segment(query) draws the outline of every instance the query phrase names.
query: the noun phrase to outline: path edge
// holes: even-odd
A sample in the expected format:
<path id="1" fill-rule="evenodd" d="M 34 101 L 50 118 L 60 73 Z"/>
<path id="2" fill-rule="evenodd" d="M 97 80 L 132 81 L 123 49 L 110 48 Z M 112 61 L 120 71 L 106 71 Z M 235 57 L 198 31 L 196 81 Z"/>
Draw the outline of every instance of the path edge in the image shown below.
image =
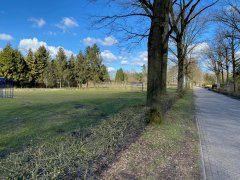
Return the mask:
<path id="1" fill-rule="evenodd" d="M 195 116 L 196 124 L 198 130 L 199 142 L 199 147 L 201 156 L 201 160 L 202 168 L 201 166 L 203 178 L 205 180 L 207 180 L 206 174 L 206 170 L 205 165 L 204 156 L 202 144 L 202 141 L 200 133 L 199 121 L 197 117 L 198 116 Z"/>

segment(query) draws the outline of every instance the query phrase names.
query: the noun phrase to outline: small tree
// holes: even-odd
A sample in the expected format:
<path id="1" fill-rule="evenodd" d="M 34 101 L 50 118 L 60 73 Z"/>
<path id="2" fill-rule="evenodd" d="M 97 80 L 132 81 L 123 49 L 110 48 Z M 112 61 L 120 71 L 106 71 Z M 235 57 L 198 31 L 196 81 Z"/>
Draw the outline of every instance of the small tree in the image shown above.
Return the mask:
<path id="1" fill-rule="evenodd" d="M 117 82 L 124 82 L 125 78 L 124 77 L 124 73 L 122 68 L 118 69 L 116 73 L 115 80 Z"/>
<path id="2" fill-rule="evenodd" d="M 103 83 L 104 82 L 110 81 L 110 77 L 106 66 L 105 65 L 101 65 L 100 72 L 100 79 Z"/>

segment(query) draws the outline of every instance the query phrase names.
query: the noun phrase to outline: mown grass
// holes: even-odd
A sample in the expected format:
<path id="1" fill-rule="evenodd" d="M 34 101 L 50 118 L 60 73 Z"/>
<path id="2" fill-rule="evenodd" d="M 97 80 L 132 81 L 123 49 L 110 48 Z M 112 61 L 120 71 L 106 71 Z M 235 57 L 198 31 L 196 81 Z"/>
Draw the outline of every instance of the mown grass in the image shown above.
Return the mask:
<path id="1" fill-rule="evenodd" d="M 18 149 L 30 143 L 34 140 L 38 141 L 39 140 L 44 141 L 54 136 L 63 136 L 61 135 L 75 129 L 86 128 L 94 126 L 99 123 L 103 119 L 110 115 L 115 113 L 129 106 L 139 104 L 145 104 L 145 93 L 129 92 L 122 90 L 115 91 L 105 90 L 41 90 L 35 89 L 33 90 L 15 90 L 15 99 L 0 99 L 0 154 L 4 155 L 9 151 Z"/>
<path id="2" fill-rule="evenodd" d="M 145 101 L 145 93 L 138 93 L 134 92 L 101 90 L 84 90 L 80 91 L 74 90 L 20 90 L 16 92 L 17 99 L 3 99 L 4 105 L 0 105 L 1 111 L 0 116 L 4 118 L 1 122 L 3 126 L 0 127 L 6 132 L 1 132 L 4 136 L 0 138 L 2 151 L 12 152 L 0 160 L 0 178 L 41 179 L 69 179 L 78 178 L 83 179 L 95 178 L 99 176 L 103 169 L 107 167 L 116 158 L 116 154 L 129 146 L 143 131 L 148 120 L 148 108 L 144 107 Z M 171 94 L 175 92 L 172 88 L 167 92 Z M 18 125 L 14 126 L 16 122 Z"/>

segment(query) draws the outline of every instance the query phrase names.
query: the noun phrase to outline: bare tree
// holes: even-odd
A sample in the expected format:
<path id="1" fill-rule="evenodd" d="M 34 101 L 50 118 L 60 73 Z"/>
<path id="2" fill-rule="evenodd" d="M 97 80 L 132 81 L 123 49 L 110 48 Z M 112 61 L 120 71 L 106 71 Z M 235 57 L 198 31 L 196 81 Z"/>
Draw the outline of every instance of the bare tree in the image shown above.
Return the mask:
<path id="1" fill-rule="evenodd" d="M 216 21 L 220 22 L 226 26 L 230 28 L 235 30 L 236 31 L 235 34 L 236 38 L 240 39 L 240 5 L 239 1 L 235 0 L 226 0 L 226 4 L 222 9 L 222 10 L 216 13 L 215 18 Z"/>
<path id="2" fill-rule="evenodd" d="M 219 53 L 219 49 L 217 49 L 217 48 L 213 46 L 214 47 L 212 47 L 208 49 L 206 49 L 205 53 L 207 60 L 207 64 L 206 64 L 209 70 L 213 72 L 215 73 L 213 74 L 215 74 L 218 86 L 219 88 L 219 84 L 221 83 L 221 71 L 222 65 L 221 65 L 222 63 L 221 58 L 218 56 L 222 54 Z"/>
<path id="3" fill-rule="evenodd" d="M 193 79 L 192 70 L 192 66 L 197 65 L 198 63 L 196 59 L 197 58 L 195 53 L 195 49 L 204 41 L 200 38 L 199 38 L 202 34 L 207 22 L 208 21 L 204 18 L 197 17 L 189 23 L 183 35 L 183 43 L 184 49 L 183 47 L 184 61 L 184 87 L 188 88 L 190 82 L 188 81 Z M 171 53 L 176 57 L 174 58 L 168 58 L 174 63 L 178 64 L 178 59 L 177 44 L 175 40 L 171 38 L 170 38 L 172 46 L 169 47 L 170 53 Z"/>
<path id="4" fill-rule="evenodd" d="M 222 81 L 224 84 L 224 69 L 226 72 L 226 84 L 229 84 L 230 65 L 230 50 L 229 45 L 230 45 L 226 35 L 227 34 L 229 34 L 225 32 L 227 31 L 222 31 L 218 32 L 216 39 L 216 43 L 219 47 L 221 55 L 224 60 L 222 60 Z"/>
<path id="5" fill-rule="evenodd" d="M 227 42 L 227 46 L 225 51 L 227 50 L 230 55 L 230 58 L 227 54 L 226 57 L 228 60 L 232 65 L 232 72 L 234 88 L 234 92 L 236 92 L 237 88 L 236 89 L 237 75 L 237 69 L 239 65 L 239 59 L 236 55 L 237 51 L 239 50 L 240 34 L 240 11 L 239 6 L 237 1 L 232 1 L 228 0 L 227 3 L 227 9 L 225 5 L 221 11 L 216 14 L 214 18 L 214 20 L 218 22 L 220 27 L 222 25 L 224 29 L 226 29 L 222 35 L 222 36 L 225 40 Z"/>
<path id="6" fill-rule="evenodd" d="M 199 10 L 197 9 L 200 4 L 201 0 L 190 0 L 186 1 L 184 0 L 180 0 L 175 3 L 175 5 L 171 6 L 170 13 L 171 18 L 169 22 L 170 22 L 170 26 L 174 33 L 170 36 L 176 41 L 177 47 L 178 68 L 178 91 L 180 95 L 183 93 L 184 89 L 184 62 L 186 58 L 187 54 L 186 53 L 186 47 L 184 43 L 184 37 L 187 30 L 188 26 L 191 22 L 192 21 L 204 11 L 214 5 L 218 2 L 218 0 L 211 3 L 203 7 Z"/>
<path id="7" fill-rule="evenodd" d="M 105 3 L 111 3 L 111 5 L 117 5 L 121 7 L 122 11 L 112 15 L 98 16 L 98 24 L 102 24 L 103 27 L 107 26 L 111 26 L 115 30 L 124 32 L 128 34 L 128 39 L 140 38 L 141 41 L 144 37 L 148 39 L 148 66 L 147 99 L 147 105 L 151 107 L 152 111 L 151 111 L 154 116 L 160 114 L 158 113 L 159 101 L 161 100 L 161 96 L 166 93 L 167 66 L 168 48 L 168 43 L 170 31 L 169 30 L 169 14 L 171 3 L 175 3 L 176 0 L 173 1 L 169 0 L 121 0 L 117 1 L 109 0 Z M 143 23 L 133 24 L 129 23 L 128 19 L 133 17 L 136 18 L 140 21 Z M 141 32 L 135 30 L 136 26 L 139 31 L 141 28 Z M 133 26 L 128 26 L 130 24 Z M 148 25 L 144 27 L 144 25 Z"/>

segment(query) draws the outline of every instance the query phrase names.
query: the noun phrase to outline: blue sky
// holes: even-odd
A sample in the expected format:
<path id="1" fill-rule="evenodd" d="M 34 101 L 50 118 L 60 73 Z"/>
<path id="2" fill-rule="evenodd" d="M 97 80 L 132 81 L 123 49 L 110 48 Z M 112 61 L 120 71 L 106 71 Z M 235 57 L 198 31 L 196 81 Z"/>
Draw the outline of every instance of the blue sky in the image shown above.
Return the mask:
<path id="1" fill-rule="evenodd" d="M 108 14 L 110 9 L 113 11 L 117 10 L 113 7 L 105 6 L 99 6 L 99 4 L 91 4 L 86 0 L 81 1 L 77 0 L 23 0 L 19 1 L 15 0 L 6 0 L 1 2 L 0 13 L 0 48 L 3 48 L 8 42 L 15 48 L 19 48 L 24 54 L 30 46 L 34 51 L 39 45 L 43 45 L 47 46 L 53 57 L 59 47 L 63 47 L 66 51 L 68 55 L 72 53 L 77 54 L 80 50 L 84 51 L 86 46 L 96 43 L 100 46 L 104 62 L 108 67 L 110 71 L 114 71 L 120 67 L 122 67 L 126 70 L 140 70 L 143 63 L 146 63 L 147 59 L 146 47 L 141 45 L 135 48 L 130 52 L 123 46 L 119 45 L 122 44 L 115 34 L 109 34 L 109 29 L 104 28 L 97 30 L 91 27 L 90 16 L 92 14 Z"/>
<path id="2" fill-rule="evenodd" d="M 109 33 L 109 28 L 102 28 L 98 30 L 91 27 L 92 24 L 90 20 L 91 15 L 113 14 L 113 11 L 118 11 L 114 5 L 103 5 L 91 3 L 90 5 L 88 0 L 21 0 L 5 0 L 1 2 L 0 13 L 0 48 L 2 48 L 9 42 L 12 46 L 12 47 L 20 49 L 25 54 L 28 48 L 36 49 L 41 45 L 45 45 L 48 49 L 53 58 L 59 47 L 63 47 L 66 51 L 67 55 L 76 54 L 80 51 L 84 51 L 87 45 L 92 45 L 93 43 L 97 43 L 101 50 L 104 61 L 112 75 L 118 68 L 122 67 L 124 70 L 133 71 L 140 71 L 142 65 L 147 63 L 147 45 L 146 41 L 139 45 L 134 47 L 129 52 L 129 48 L 126 44 L 120 37 L 124 35 L 117 33 Z"/>

